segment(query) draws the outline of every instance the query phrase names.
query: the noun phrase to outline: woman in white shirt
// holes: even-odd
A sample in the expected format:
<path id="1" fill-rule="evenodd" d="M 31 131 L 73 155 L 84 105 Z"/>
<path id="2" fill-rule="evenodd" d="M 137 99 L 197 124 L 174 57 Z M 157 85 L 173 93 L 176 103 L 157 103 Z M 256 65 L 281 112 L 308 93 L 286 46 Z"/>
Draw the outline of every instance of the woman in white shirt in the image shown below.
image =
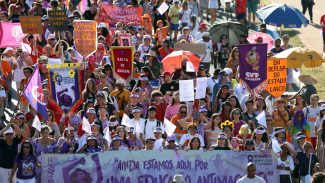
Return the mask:
<path id="1" fill-rule="evenodd" d="M 280 179 L 280 183 L 292 183 L 291 174 L 294 169 L 294 164 L 293 159 L 290 155 L 290 153 L 289 148 L 287 144 L 282 144 L 281 147 L 281 152 L 278 156 L 278 163 L 277 168 L 279 171 Z"/>

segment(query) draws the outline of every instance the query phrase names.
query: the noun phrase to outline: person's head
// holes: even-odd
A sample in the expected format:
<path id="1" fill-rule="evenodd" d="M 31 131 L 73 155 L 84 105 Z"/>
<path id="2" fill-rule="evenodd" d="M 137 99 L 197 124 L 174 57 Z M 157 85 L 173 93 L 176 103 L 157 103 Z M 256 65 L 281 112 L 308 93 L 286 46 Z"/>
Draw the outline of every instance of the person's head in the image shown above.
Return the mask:
<path id="1" fill-rule="evenodd" d="M 255 41 L 255 42 L 259 44 L 263 43 L 264 39 L 263 41 L 263 37 L 257 37 Z"/>
<path id="2" fill-rule="evenodd" d="M 155 102 L 160 101 L 162 96 L 163 96 L 160 90 L 154 90 L 153 92 L 152 90 L 151 97 L 151 98 L 155 100 Z"/>
<path id="3" fill-rule="evenodd" d="M 231 112 L 230 116 L 232 120 L 233 119 L 234 121 L 234 119 L 238 120 L 241 119 L 241 110 L 237 108 L 234 108 Z"/>
<path id="4" fill-rule="evenodd" d="M 200 107 L 199 110 L 200 115 L 205 116 L 206 117 L 208 113 L 208 111 L 206 107 L 206 105 L 205 107 L 204 105 Z"/>
<path id="5" fill-rule="evenodd" d="M 63 132 L 63 137 L 67 137 L 65 138 L 69 137 L 73 137 L 74 135 L 75 129 L 74 128 L 70 126 L 70 127 L 65 128 Z"/>
<path id="6" fill-rule="evenodd" d="M 187 129 L 190 135 L 195 135 L 196 133 L 197 127 L 195 123 L 190 123 L 187 127 Z"/>
<path id="7" fill-rule="evenodd" d="M 219 40 L 221 44 L 225 45 L 226 44 L 228 43 L 228 36 L 226 35 L 221 35 L 220 40 Z"/>
<path id="8" fill-rule="evenodd" d="M 133 115 L 136 119 L 140 118 L 141 114 L 141 110 L 142 111 L 140 107 L 136 106 L 131 110 L 133 111 L 131 111 Z"/>
<path id="9" fill-rule="evenodd" d="M 21 147 L 21 149 L 19 153 L 20 156 L 25 155 L 25 156 L 28 155 L 32 155 L 34 154 L 34 150 L 33 146 L 30 142 L 26 141 L 27 142 L 22 142 Z"/>
<path id="10" fill-rule="evenodd" d="M 186 1 L 184 3 L 183 1 L 182 7 L 185 11 L 186 10 L 188 9 L 188 5 Z"/>
<path id="11" fill-rule="evenodd" d="M 251 111 L 254 110 L 254 101 L 250 98 L 245 102 L 245 106 L 247 111 Z"/>
<path id="12" fill-rule="evenodd" d="M 214 130 L 217 128 L 220 128 L 221 120 L 220 113 L 215 113 L 211 115 L 211 121 L 212 121 L 211 125 L 211 129 Z"/>
<path id="13" fill-rule="evenodd" d="M 185 118 L 187 115 L 187 106 L 183 104 L 181 104 L 179 108 L 179 115 Z"/>
<path id="14" fill-rule="evenodd" d="M 48 120 L 48 121 L 53 122 L 54 122 L 54 114 L 52 110 L 47 110 Z"/>
<path id="15" fill-rule="evenodd" d="M 210 33 L 208 32 L 203 32 L 202 37 L 203 41 L 205 42 L 209 42 L 210 40 Z"/>
<path id="16" fill-rule="evenodd" d="M 312 183 L 325 183 L 325 173 L 323 172 L 318 172 L 314 174 L 313 173 L 312 179 Z"/>
<path id="17" fill-rule="evenodd" d="M 5 140 L 7 140 L 12 141 L 14 136 L 14 131 L 12 127 L 9 127 L 3 134 Z"/>
<path id="18" fill-rule="evenodd" d="M 161 79 L 162 78 L 164 82 L 168 82 L 172 81 L 171 75 L 172 76 L 170 72 L 165 72 L 161 75 Z"/>
<path id="19" fill-rule="evenodd" d="M 115 147 L 120 147 L 121 146 L 122 138 L 121 136 L 117 134 L 116 136 L 115 134 L 112 140 L 112 146 Z"/>
<path id="20" fill-rule="evenodd" d="M 310 97 L 310 104 L 313 106 L 318 106 L 319 96 L 316 94 L 312 94 Z"/>
<path id="21" fill-rule="evenodd" d="M 146 150 L 153 150 L 154 149 L 154 145 L 156 140 L 154 138 L 150 138 L 150 136 L 146 141 Z"/>
<path id="22" fill-rule="evenodd" d="M 264 23 L 260 25 L 260 32 L 266 33 L 267 29 L 267 27 L 265 23 Z"/>
<path id="23" fill-rule="evenodd" d="M 217 97 L 223 96 L 224 97 L 226 95 L 230 95 L 229 90 L 230 92 L 229 87 L 227 84 L 223 84 L 220 88 L 217 94 Z"/>
<path id="24" fill-rule="evenodd" d="M 280 147 L 281 149 L 281 153 L 283 156 L 287 156 L 290 155 L 290 151 L 288 145 L 289 144 L 284 143 L 286 144 L 282 144 Z"/>
<path id="25" fill-rule="evenodd" d="M 281 39 L 276 39 L 275 42 L 275 47 L 277 48 L 281 47 Z"/>
<path id="26" fill-rule="evenodd" d="M 163 21 L 162 20 L 158 20 L 156 24 L 158 28 L 159 26 L 159 28 L 163 27 Z"/>
<path id="27" fill-rule="evenodd" d="M 222 130 L 228 137 L 232 137 L 233 133 L 234 123 L 229 121 L 229 120 L 224 121 L 226 122 L 222 122 L 220 126 Z"/>
<path id="28" fill-rule="evenodd" d="M 297 134 L 297 139 L 296 137 L 299 146 L 302 147 L 306 140 L 306 135 L 303 133 L 301 132 Z"/>
<path id="29" fill-rule="evenodd" d="M 185 35 L 189 35 L 190 33 L 190 28 L 187 26 L 183 28 L 183 34 Z"/>
<path id="30" fill-rule="evenodd" d="M 33 72 L 33 68 L 31 67 L 25 67 L 23 70 L 23 71 L 25 78 L 30 78 Z"/>
<path id="31" fill-rule="evenodd" d="M 97 92 L 95 96 L 96 98 L 96 104 L 100 106 L 105 106 L 106 104 L 106 97 L 104 92 L 100 91 L 98 93 Z"/>
<path id="32" fill-rule="evenodd" d="M 190 150 L 196 150 L 200 149 L 201 145 L 200 138 L 197 136 L 195 136 L 191 138 L 188 145 Z"/>
<path id="33" fill-rule="evenodd" d="M 160 127 L 156 127 L 153 132 L 154 132 L 155 139 L 157 139 L 157 140 L 162 138 L 162 132 L 163 132 L 161 128 Z"/>
<path id="34" fill-rule="evenodd" d="M 50 127 L 46 125 L 45 125 L 41 127 L 41 131 L 40 134 L 42 138 L 49 138 L 50 132 Z"/>
<path id="35" fill-rule="evenodd" d="M 247 175 L 248 178 L 254 178 L 256 174 L 256 167 L 254 163 L 253 162 L 249 162 L 246 167 Z"/>
<path id="36" fill-rule="evenodd" d="M 98 135 L 100 132 L 100 124 L 96 121 L 94 121 L 91 125 L 91 129 L 93 134 L 96 135 Z"/>
<path id="37" fill-rule="evenodd" d="M 157 108 L 154 106 L 149 106 L 148 111 L 148 119 L 152 119 L 151 120 L 155 119 L 156 112 Z"/>
<path id="38" fill-rule="evenodd" d="M 146 45 L 150 45 L 151 41 L 151 37 L 148 35 L 144 35 L 143 38 L 143 44 Z"/>
<path id="39" fill-rule="evenodd" d="M 241 109 L 241 108 L 238 98 L 234 95 L 230 95 L 232 96 L 229 96 L 228 100 L 231 105 L 232 109 L 236 108 Z"/>
<path id="40" fill-rule="evenodd" d="M 273 123 L 272 125 L 273 120 L 271 115 L 267 114 L 266 117 L 266 123 L 268 130 L 269 128 L 273 129 Z"/>
<path id="41" fill-rule="evenodd" d="M 123 80 L 117 80 L 115 85 L 118 90 L 120 91 L 124 90 L 125 84 Z"/>
<path id="42" fill-rule="evenodd" d="M 285 129 L 280 127 L 276 127 L 274 130 L 274 136 L 280 139 L 280 140 L 285 138 L 286 137 L 286 133 Z"/>
<path id="43" fill-rule="evenodd" d="M 51 0 L 50 3 L 51 7 L 53 8 L 57 8 L 59 4 L 58 0 Z"/>
<path id="44" fill-rule="evenodd" d="M 169 146 L 171 147 L 175 147 L 176 145 L 176 137 L 173 133 L 171 136 L 167 137 L 167 141 Z"/>
<path id="45" fill-rule="evenodd" d="M 92 107 L 90 108 L 88 108 L 86 112 L 86 115 L 89 121 L 94 121 L 96 118 L 96 110 Z"/>
<path id="46" fill-rule="evenodd" d="M 303 148 L 306 154 L 312 153 L 313 151 L 313 145 L 308 141 L 306 141 L 303 146 Z"/>
<path id="47" fill-rule="evenodd" d="M 94 79 L 90 78 L 86 81 L 86 91 L 90 92 L 94 92 L 96 89 L 96 84 Z"/>
<path id="48" fill-rule="evenodd" d="M 229 147 L 229 143 L 227 134 L 223 133 L 220 133 L 218 136 L 217 146 L 220 147 Z"/>
<path id="49" fill-rule="evenodd" d="M 289 35 L 285 34 L 286 35 L 283 35 L 282 39 L 284 44 L 289 44 Z"/>
<path id="50" fill-rule="evenodd" d="M 239 52 L 238 47 L 234 47 L 231 52 L 230 55 L 230 57 L 234 59 L 235 58 L 236 60 L 239 56 Z"/>
<path id="51" fill-rule="evenodd" d="M 117 135 L 118 135 L 123 139 L 125 137 L 126 133 L 125 127 L 124 126 L 120 126 L 116 128 Z"/>
<path id="52" fill-rule="evenodd" d="M 97 142 L 98 144 L 97 140 L 98 139 L 94 136 L 91 135 L 87 137 L 87 146 L 90 147 L 97 147 Z"/>
<path id="53" fill-rule="evenodd" d="M 302 94 L 298 94 L 295 99 L 295 103 L 296 107 L 298 105 L 303 105 L 304 108 L 306 105 L 306 103 Z"/>
<path id="54" fill-rule="evenodd" d="M 254 141 L 251 139 L 247 139 L 245 143 L 245 151 L 254 151 L 255 150 L 254 145 Z"/>
<path id="55" fill-rule="evenodd" d="M 230 103 L 231 102 L 227 101 L 223 103 L 221 108 L 221 112 L 223 113 L 227 113 L 230 114 L 232 108 Z"/>

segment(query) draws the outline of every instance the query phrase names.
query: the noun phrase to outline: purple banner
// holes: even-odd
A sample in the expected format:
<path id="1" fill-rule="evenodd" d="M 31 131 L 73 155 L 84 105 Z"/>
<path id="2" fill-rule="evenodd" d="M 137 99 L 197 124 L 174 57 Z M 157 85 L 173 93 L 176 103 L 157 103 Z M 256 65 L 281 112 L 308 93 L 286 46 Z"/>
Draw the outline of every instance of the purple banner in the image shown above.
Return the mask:
<path id="1" fill-rule="evenodd" d="M 245 86 L 252 91 L 261 89 L 266 86 L 266 80 L 267 76 L 266 71 L 267 71 L 266 67 L 267 63 L 267 44 L 247 44 L 245 45 L 240 45 L 239 48 L 239 55 L 240 79 L 244 82 Z"/>
<path id="2" fill-rule="evenodd" d="M 70 182 L 82 182 L 87 180 L 88 182 L 119 183 L 170 183 L 175 174 L 182 174 L 187 183 L 234 183 L 243 176 L 246 176 L 246 166 L 248 162 L 253 162 L 257 168 L 256 174 L 265 179 L 266 183 L 275 183 L 279 182 L 279 176 L 276 168 L 277 164 L 277 155 L 270 151 L 245 151 L 241 152 L 233 151 L 205 151 L 201 150 L 179 151 L 166 150 L 162 151 L 110 151 L 91 154 L 42 154 L 42 183 L 61 182 L 67 183 Z"/>

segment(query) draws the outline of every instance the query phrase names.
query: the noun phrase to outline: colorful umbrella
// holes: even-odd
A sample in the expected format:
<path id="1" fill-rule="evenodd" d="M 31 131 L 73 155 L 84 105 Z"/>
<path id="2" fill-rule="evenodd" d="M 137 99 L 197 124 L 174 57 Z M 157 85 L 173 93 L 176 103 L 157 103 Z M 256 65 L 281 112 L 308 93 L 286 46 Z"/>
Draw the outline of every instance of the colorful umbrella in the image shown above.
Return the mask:
<path id="1" fill-rule="evenodd" d="M 263 43 L 267 43 L 268 45 L 268 51 L 269 51 L 273 48 L 274 42 L 274 40 L 269 34 L 260 32 L 254 32 L 249 34 L 247 39 L 249 43 L 257 43 L 257 39 L 261 38 L 263 39 Z"/>
<path id="2" fill-rule="evenodd" d="M 221 23 L 216 23 L 212 25 L 211 29 L 209 31 L 211 36 L 211 40 L 216 43 L 220 41 L 220 37 L 223 35 L 227 35 L 230 45 L 238 45 L 240 36 L 243 35 L 247 36 L 248 34 L 248 28 L 244 25 L 243 25 L 238 22 L 234 22 L 229 21 Z"/>
<path id="3" fill-rule="evenodd" d="M 299 28 L 303 25 L 306 27 L 309 22 L 305 16 L 301 13 L 301 11 L 296 8 L 295 7 L 284 4 L 271 4 L 259 9 L 256 13 L 258 18 L 263 22 L 270 25 L 274 25 L 281 28 L 282 24 L 285 28 Z"/>
<path id="4" fill-rule="evenodd" d="M 162 61 L 163 67 L 164 67 L 164 71 L 172 73 L 177 69 L 183 68 L 182 67 L 182 63 L 185 61 L 192 63 L 196 71 L 198 70 L 199 66 L 201 61 L 200 58 L 191 52 L 189 51 L 185 51 L 181 50 L 179 51 L 175 51 L 166 56 Z"/>
<path id="5" fill-rule="evenodd" d="M 287 63 L 287 67 L 290 68 L 299 68 L 303 65 L 305 66 L 303 67 L 309 68 L 318 67 L 322 65 L 323 60 L 320 54 L 313 50 L 307 48 L 301 47 L 294 47 L 296 48 L 291 48 L 280 53 L 274 56 L 276 58 L 286 58 L 288 62 Z"/>

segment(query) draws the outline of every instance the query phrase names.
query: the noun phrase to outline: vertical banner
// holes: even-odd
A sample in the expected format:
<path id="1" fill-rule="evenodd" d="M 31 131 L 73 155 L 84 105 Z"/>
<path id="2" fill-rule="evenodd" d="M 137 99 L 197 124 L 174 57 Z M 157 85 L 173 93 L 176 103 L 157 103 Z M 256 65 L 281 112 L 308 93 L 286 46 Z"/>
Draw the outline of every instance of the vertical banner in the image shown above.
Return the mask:
<path id="1" fill-rule="evenodd" d="M 286 59 L 282 59 L 272 58 L 267 60 L 267 86 L 266 90 L 273 96 L 276 98 L 280 97 L 286 90 L 286 86 L 287 66 L 287 61 Z"/>
<path id="2" fill-rule="evenodd" d="M 73 34 L 74 39 L 75 47 L 77 51 L 84 59 L 95 52 L 97 48 L 97 23 L 96 21 L 84 20 L 76 20 L 73 22 L 74 30 L 74 36 Z"/>
<path id="3" fill-rule="evenodd" d="M 194 101 L 194 85 L 193 80 L 179 80 L 179 86 L 180 100 L 181 102 Z"/>
<path id="4" fill-rule="evenodd" d="M 21 24 L 19 23 L 11 23 L 1 22 L 0 25 L 0 48 L 13 47 L 20 47 L 23 41 L 24 34 L 22 31 Z"/>
<path id="5" fill-rule="evenodd" d="M 132 75 L 133 71 L 133 61 L 134 51 L 134 47 L 111 47 L 112 59 L 113 63 L 113 67 L 116 75 L 125 80 L 129 79 Z"/>
<path id="6" fill-rule="evenodd" d="M 66 113 L 70 112 L 70 110 L 74 108 L 74 104 L 75 106 L 81 98 L 81 91 L 82 93 L 80 82 L 79 65 L 77 64 L 54 64 L 50 66 L 49 71 L 49 76 L 48 80 L 50 81 L 49 86 L 52 98 L 55 103 Z"/>
<path id="7" fill-rule="evenodd" d="M 48 10 L 49 24 L 50 27 L 55 31 L 66 31 L 67 29 L 68 23 L 66 11 L 62 10 Z"/>
<path id="8" fill-rule="evenodd" d="M 277 167 L 277 155 L 269 151 L 243 151 L 239 152 L 233 151 L 205 151 L 201 150 L 195 151 L 173 151 L 169 150 L 163 151 L 143 151 L 109 151 L 97 153 L 83 154 L 53 154 L 43 153 L 42 156 L 41 182 L 47 183 L 54 182 L 78 182 L 125 183 L 171 183 L 175 174 L 182 174 L 186 183 L 235 183 L 242 177 L 246 175 L 246 166 L 249 162 L 253 162 L 256 166 L 256 175 L 260 176 L 268 183 L 276 183 L 280 182 Z"/>
<path id="9" fill-rule="evenodd" d="M 239 45 L 239 56 L 240 62 L 239 60 L 240 70 L 240 78 L 243 82 L 246 87 L 254 93 L 266 87 L 266 81 L 267 75 L 266 71 L 267 55 L 267 44 L 247 44 L 243 45 Z"/>
<path id="10" fill-rule="evenodd" d="M 21 25 L 23 33 L 28 34 L 43 34 L 43 32 L 44 32 L 42 23 L 41 18 L 40 16 L 20 16 L 19 18 Z"/>

